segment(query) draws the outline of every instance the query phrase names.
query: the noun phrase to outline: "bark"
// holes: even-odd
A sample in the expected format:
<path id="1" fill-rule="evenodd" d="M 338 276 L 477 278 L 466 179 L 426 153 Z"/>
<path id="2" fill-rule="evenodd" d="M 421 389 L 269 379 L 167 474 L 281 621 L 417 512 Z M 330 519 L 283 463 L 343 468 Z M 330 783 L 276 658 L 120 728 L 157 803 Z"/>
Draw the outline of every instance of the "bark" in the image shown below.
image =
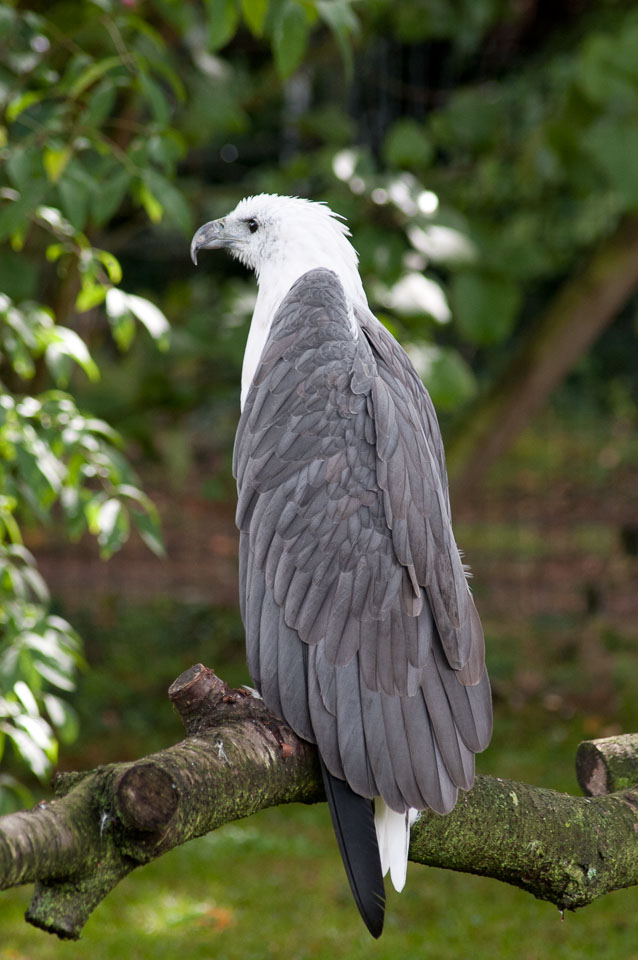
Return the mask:
<path id="1" fill-rule="evenodd" d="M 211 671 L 199 664 L 180 676 L 168 693 L 187 727 L 184 741 L 133 763 L 111 764 L 83 774 L 62 774 L 55 781 L 56 798 L 32 809 L 0 818 L 0 889 L 34 881 L 36 890 L 26 916 L 30 923 L 64 938 L 77 939 L 91 911 L 126 874 L 175 846 L 267 806 L 293 802 L 315 803 L 325 799 L 315 750 L 265 709 L 262 701 L 241 690 L 231 690 Z M 462 794 L 454 811 L 445 817 L 425 812 L 412 827 L 410 858 L 415 862 L 492 877 L 520 887 L 562 909 L 576 909 L 613 890 L 638 883 L 638 789 L 625 787 L 638 781 L 638 735 L 581 745 L 581 751 L 594 749 L 602 757 L 616 756 L 621 739 L 623 760 L 621 780 L 596 778 L 596 784 L 624 785 L 614 795 L 579 798 L 499 778 L 479 777 L 473 790 Z"/>
<path id="2" fill-rule="evenodd" d="M 447 463 L 454 498 L 468 493 L 481 482 L 485 474 L 528 424 L 553 390 L 617 314 L 638 286 L 638 218 L 632 217 L 623 221 L 617 230 L 596 252 L 580 275 L 565 283 L 493 388 L 475 404 L 461 431 L 446 443 Z"/>
<path id="3" fill-rule="evenodd" d="M 630 733 L 600 740 L 582 742 L 579 746 L 576 757 L 576 771 L 579 784 L 586 796 L 600 796 L 617 791 L 632 789 L 638 781 L 638 772 L 636 758 L 638 751 L 638 738 Z"/>

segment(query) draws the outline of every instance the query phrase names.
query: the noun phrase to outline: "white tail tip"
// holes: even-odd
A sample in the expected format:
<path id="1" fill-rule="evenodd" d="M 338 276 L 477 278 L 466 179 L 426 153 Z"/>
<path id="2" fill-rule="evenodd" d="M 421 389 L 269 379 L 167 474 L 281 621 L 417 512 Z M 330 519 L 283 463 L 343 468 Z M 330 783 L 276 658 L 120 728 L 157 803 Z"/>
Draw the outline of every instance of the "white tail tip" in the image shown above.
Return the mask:
<path id="1" fill-rule="evenodd" d="M 389 871 L 392 884 L 399 893 L 405 887 L 410 833 L 410 828 L 418 816 L 418 811 L 411 809 L 404 813 L 398 813 L 389 808 L 382 798 L 375 798 L 375 825 L 381 861 L 382 871 L 384 877 Z"/>

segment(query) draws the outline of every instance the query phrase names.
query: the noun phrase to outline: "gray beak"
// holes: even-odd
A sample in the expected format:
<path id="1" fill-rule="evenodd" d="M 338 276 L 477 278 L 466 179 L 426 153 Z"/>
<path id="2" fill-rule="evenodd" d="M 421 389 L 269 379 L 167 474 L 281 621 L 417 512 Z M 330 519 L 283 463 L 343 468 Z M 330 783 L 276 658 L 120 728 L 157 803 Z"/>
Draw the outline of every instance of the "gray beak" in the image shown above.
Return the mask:
<path id="1" fill-rule="evenodd" d="M 211 221 L 203 225 L 197 230 L 192 239 L 190 249 L 191 259 L 196 266 L 199 249 L 214 249 L 221 248 L 231 244 L 232 240 L 226 232 L 225 218 Z"/>

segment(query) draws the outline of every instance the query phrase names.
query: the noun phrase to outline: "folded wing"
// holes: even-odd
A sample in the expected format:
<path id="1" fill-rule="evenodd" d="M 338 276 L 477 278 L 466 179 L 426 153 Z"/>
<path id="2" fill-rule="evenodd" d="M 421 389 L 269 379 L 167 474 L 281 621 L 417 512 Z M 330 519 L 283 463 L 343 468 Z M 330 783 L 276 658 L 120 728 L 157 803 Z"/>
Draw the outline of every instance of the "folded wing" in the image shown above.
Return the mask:
<path id="1" fill-rule="evenodd" d="M 483 635 L 452 533 L 442 443 L 431 402 L 404 352 L 372 315 L 349 312 L 340 281 L 330 270 L 312 270 L 297 281 L 278 310 L 239 424 L 233 460 L 239 495 L 237 521 L 240 531 L 240 589 L 250 672 L 267 704 L 303 737 L 316 742 L 327 769 L 364 797 L 381 796 L 393 810 L 431 807 L 442 813 L 453 807 L 458 787 L 468 788 L 473 782 L 474 753 L 486 747 L 491 731 L 490 691 L 484 664 Z"/>

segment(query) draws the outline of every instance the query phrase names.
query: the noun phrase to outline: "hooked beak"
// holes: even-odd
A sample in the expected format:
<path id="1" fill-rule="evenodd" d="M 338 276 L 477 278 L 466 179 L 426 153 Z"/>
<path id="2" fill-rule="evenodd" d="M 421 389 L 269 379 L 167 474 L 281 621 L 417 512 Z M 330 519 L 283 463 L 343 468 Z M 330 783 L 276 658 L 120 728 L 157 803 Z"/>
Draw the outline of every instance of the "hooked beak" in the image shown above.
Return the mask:
<path id="1" fill-rule="evenodd" d="M 216 249 L 231 245 L 234 238 L 229 235 L 224 218 L 206 223 L 197 230 L 192 239 L 190 249 L 191 259 L 196 266 L 199 249 Z"/>

